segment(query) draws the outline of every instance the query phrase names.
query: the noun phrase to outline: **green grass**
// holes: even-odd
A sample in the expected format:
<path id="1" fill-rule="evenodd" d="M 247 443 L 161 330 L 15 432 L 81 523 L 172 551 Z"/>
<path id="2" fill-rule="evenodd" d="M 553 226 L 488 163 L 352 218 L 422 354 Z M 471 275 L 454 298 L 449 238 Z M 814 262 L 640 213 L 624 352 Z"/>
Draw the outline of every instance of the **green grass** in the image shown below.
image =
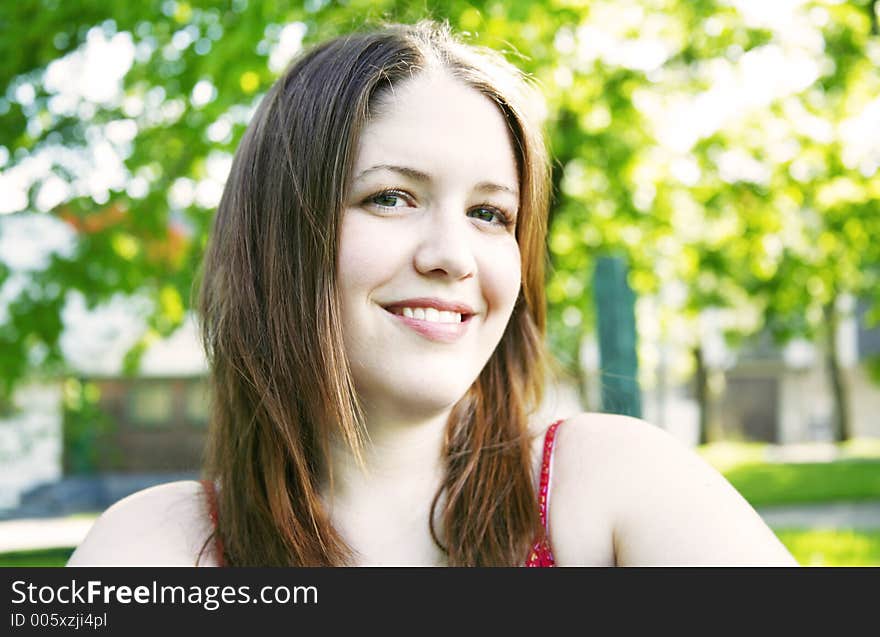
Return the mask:
<path id="1" fill-rule="evenodd" d="M 722 472 L 731 483 L 753 506 L 848 501 L 880 500 L 880 460 L 841 460 L 832 462 L 803 463 L 753 464 L 739 465 Z"/>
<path id="2" fill-rule="evenodd" d="M 54 548 L 13 552 L 0 554 L 0 567 L 15 567 L 19 566 L 38 567 L 49 567 L 64 566 L 76 547 L 62 547 L 60 548 Z"/>
<path id="3" fill-rule="evenodd" d="M 775 533 L 802 566 L 880 566 L 880 529 L 872 531 L 858 531 L 843 529 L 836 530 L 820 529 L 776 529 Z"/>
<path id="4" fill-rule="evenodd" d="M 880 500 L 880 440 L 860 439 L 837 445 L 808 444 L 785 448 L 761 443 L 746 443 L 730 442 L 714 443 L 698 448 L 698 453 L 725 476 L 742 495 L 754 506 L 845 501 Z M 779 457 L 792 458 L 799 455 L 804 461 L 778 461 Z"/>

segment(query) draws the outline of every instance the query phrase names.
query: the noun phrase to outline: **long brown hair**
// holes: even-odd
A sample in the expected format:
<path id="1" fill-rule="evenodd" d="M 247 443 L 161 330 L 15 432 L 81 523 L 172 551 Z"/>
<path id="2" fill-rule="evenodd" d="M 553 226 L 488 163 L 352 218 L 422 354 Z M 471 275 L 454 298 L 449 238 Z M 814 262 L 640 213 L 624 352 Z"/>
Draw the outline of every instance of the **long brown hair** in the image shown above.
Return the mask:
<path id="1" fill-rule="evenodd" d="M 416 25 L 396 25 L 330 40 L 307 51 L 273 86 L 262 101 L 238 149 L 214 223 L 201 274 L 199 309 L 203 339 L 211 370 L 212 414 L 204 475 L 219 483 L 217 529 L 227 565 L 341 565 L 352 562 L 352 551 L 333 526 L 318 496 L 318 482 L 327 465 L 329 434 L 336 430 L 359 458 L 365 437 L 365 425 L 344 349 L 335 277 L 338 231 L 356 147 L 363 126 L 390 87 L 432 67 L 445 70 L 495 101 L 509 124 L 520 173 L 520 212 L 516 235 L 522 258 L 522 289 L 502 339 L 479 376 L 449 415 L 445 448 L 446 475 L 432 507 L 432 521 L 441 500 L 440 529 L 429 529 L 451 565 L 511 565 L 521 563 L 540 528 L 532 472 L 528 416 L 541 402 L 546 367 L 544 278 L 548 182 L 546 151 L 524 78 L 497 53 L 459 43 L 445 26 L 425 21 Z"/>

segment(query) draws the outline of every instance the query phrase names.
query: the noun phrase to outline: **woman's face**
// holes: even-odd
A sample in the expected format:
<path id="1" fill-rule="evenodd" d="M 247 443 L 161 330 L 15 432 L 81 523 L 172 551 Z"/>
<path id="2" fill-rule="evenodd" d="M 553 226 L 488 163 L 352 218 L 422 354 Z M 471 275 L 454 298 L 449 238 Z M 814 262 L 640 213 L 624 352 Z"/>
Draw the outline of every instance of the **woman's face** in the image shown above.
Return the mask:
<path id="1" fill-rule="evenodd" d="M 345 345 L 359 396 L 372 416 L 398 418 L 426 416 L 454 405 L 475 380 L 499 342 L 513 310 L 521 280 L 519 248 L 514 234 L 519 201 L 517 168 L 509 131 L 498 106 L 479 92 L 445 73 L 422 74 L 389 90 L 361 137 L 341 225 L 337 267 Z"/>

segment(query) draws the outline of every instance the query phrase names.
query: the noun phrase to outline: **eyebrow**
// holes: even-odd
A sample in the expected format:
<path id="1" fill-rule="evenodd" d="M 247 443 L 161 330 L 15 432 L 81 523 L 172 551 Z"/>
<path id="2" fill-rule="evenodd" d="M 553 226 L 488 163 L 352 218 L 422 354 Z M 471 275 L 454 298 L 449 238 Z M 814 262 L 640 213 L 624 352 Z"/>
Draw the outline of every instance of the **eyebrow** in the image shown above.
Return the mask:
<path id="1" fill-rule="evenodd" d="M 366 169 L 359 173 L 355 180 L 357 181 L 372 173 L 384 170 L 399 173 L 416 181 L 423 182 L 431 182 L 431 177 L 426 173 L 413 168 L 387 164 L 379 164 Z M 518 197 L 519 195 L 518 191 L 510 187 L 492 182 L 484 181 L 477 184 L 473 189 L 488 192 L 506 192 Z"/>

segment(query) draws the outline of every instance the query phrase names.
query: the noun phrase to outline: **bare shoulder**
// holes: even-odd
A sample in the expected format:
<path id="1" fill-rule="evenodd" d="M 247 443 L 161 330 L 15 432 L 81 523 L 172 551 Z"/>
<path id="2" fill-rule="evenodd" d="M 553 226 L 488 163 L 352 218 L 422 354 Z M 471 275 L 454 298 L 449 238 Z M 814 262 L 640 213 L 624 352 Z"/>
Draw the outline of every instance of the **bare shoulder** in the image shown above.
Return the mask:
<path id="1" fill-rule="evenodd" d="M 589 459 L 590 463 L 579 463 L 580 469 L 624 469 L 631 474 L 645 468 L 641 463 L 633 466 L 632 461 L 638 458 L 654 463 L 673 460 L 679 461 L 685 458 L 690 461 L 703 462 L 698 455 L 660 428 L 641 419 L 620 415 L 584 412 L 566 419 L 560 427 L 557 436 L 559 447 L 557 453 L 570 459 L 578 458 Z"/>
<path id="2" fill-rule="evenodd" d="M 193 566 L 202 547 L 212 531 L 204 490 L 198 481 L 178 481 L 155 486 L 135 493 L 115 503 L 100 516 L 69 560 L 68 566 L 111 565 L 160 565 Z M 207 551 L 200 564 L 211 563 L 213 556 Z"/>
<path id="3" fill-rule="evenodd" d="M 559 543 L 557 552 L 577 563 L 595 555 L 600 542 L 607 562 L 618 564 L 750 564 L 795 565 L 795 561 L 760 517 L 727 480 L 696 453 L 661 429 L 640 419 L 606 414 L 582 413 L 568 419 L 558 429 L 554 463 L 554 514 L 558 523 L 551 538 Z"/>

